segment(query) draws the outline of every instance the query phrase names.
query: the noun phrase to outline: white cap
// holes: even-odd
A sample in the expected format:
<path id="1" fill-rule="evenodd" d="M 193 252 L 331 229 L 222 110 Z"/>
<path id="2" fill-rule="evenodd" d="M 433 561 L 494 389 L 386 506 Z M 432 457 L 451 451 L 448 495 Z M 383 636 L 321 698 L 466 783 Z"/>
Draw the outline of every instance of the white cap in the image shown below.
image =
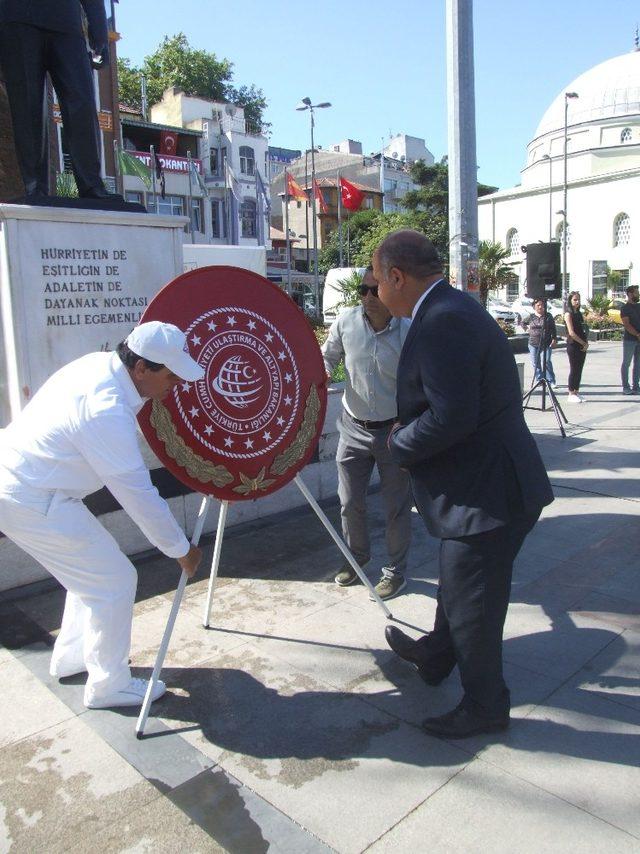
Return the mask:
<path id="1" fill-rule="evenodd" d="M 187 381 L 195 381 L 203 378 L 205 371 L 185 350 L 186 346 L 186 336 L 179 328 L 174 325 L 157 321 L 151 321 L 138 325 L 128 336 L 125 342 L 131 351 L 145 359 L 165 366 L 180 378 Z"/>

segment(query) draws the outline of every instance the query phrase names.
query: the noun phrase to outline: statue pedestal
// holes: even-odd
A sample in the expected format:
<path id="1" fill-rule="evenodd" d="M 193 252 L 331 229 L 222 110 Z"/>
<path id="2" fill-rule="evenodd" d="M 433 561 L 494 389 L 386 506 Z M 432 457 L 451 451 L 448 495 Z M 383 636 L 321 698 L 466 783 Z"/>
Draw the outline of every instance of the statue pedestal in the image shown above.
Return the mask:
<path id="1" fill-rule="evenodd" d="M 182 246 L 187 218 L 144 214 L 54 207 L 1 204 L 0 214 L 0 427 L 5 426 L 52 373 L 65 364 L 89 352 L 114 349 L 138 322 L 147 304 L 160 288 L 182 272 L 183 264 Z"/>

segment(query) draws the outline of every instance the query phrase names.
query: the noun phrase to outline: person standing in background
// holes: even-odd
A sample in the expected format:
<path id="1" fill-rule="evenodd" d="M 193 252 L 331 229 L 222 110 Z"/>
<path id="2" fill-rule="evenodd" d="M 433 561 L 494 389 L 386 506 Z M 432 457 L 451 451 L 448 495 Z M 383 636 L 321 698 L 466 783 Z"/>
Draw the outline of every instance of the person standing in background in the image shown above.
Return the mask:
<path id="1" fill-rule="evenodd" d="M 630 286 L 626 289 L 627 297 L 627 303 L 621 308 L 620 317 L 625 330 L 623 340 L 623 360 L 621 366 L 621 377 L 623 394 L 640 394 L 640 317 L 639 286 Z M 629 384 L 629 369 L 632 365 L 632 385 Z"/>
<path id="2" fill-rule="evenodd" d="M 556 379 L 551 359 L 552 349 L 557 343 L 557 332 L 555 322 L 549 311 L 545 312 L 545 299 L 537 298 L 533 300 L 534 315 L 530 322 L 528 331 L 529 335 L 528 345 L 532 366 L 534 370 L 534 384 L 542 378 L 542 366 L 544 361 L 546 367 L 545 378 L 552 388 L 556 388 Z"/>
<path id="3" fill-rule="evenodd" d="M 406 324 L 393 317 L 378 297 L 378 285 L 369 267 L 364 275 L 360 289 L 361 303 L 342 312 L 331 328 L 322 349 L 327 375 L 331 375 L 340 360 L 344 359 L 346 378 L 342 412 L 338 422 L 339 442 L 336 457 L 343 537 L 358 563 L 363 567 L 370 559 L 370 543 L 366 504 L 366 494 L 375 464 L 379 471 L 382 497 L 386 510 L 386 541 L 389 563 L 382 568 L 382 576 L 375 588 L 381 599 L 389 599 L 406 587 L 405 570 L 411 535 L 411 500 L 408 474 L 393 461 L 387 443 L 389 431 L 397 416 L 396 389 L 396 372 Z M 334 579 L 339 586 L 347 586 L 357 581 L 358 576 L 349 564 L 344 564 Z"/>
<path id="4" fill-rule="evenodd" d="M 584 363 L 588 348 L 587 331 L 584 323 L 584 319 L 580 309 L 581 303 L 581 298 L 578 291 L 572 291 L 568 295 L 565 307 L 564 319 L 567 332 L 567 352 L 570 368 L 568 382 L 568 394 L 567 401 L 571 403 L 584 403 L 584 398 L 579 393 Z"/>

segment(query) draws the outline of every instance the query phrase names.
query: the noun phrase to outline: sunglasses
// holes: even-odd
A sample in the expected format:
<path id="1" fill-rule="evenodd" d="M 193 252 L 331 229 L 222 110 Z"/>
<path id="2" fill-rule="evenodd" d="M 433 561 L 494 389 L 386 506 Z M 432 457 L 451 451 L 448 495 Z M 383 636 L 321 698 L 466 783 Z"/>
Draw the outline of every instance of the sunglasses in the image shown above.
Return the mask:
<path id="1" fill-rule="evenodd" d="M 372 296 L 378 298 L 378 286 L 371 286 L 361 285 L 359 288 L 359 292 L 361 296 L 366 296 L 367 292 L 371 292 Z"/>

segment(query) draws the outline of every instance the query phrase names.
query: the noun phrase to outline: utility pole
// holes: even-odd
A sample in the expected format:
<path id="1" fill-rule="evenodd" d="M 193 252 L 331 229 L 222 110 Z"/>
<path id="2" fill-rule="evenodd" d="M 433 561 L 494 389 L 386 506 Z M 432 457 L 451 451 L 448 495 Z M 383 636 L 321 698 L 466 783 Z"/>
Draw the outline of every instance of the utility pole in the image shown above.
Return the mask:
<path id="1" fill-rule="evenodd" d="M 448 140 L 450 281 L 456 288 L 469 291 L 478 298 L 478 234 L 474 72 L 473 33 L 473 13 L 472 0 L 447 0 L 447 78 L 448 100 Z"/>

